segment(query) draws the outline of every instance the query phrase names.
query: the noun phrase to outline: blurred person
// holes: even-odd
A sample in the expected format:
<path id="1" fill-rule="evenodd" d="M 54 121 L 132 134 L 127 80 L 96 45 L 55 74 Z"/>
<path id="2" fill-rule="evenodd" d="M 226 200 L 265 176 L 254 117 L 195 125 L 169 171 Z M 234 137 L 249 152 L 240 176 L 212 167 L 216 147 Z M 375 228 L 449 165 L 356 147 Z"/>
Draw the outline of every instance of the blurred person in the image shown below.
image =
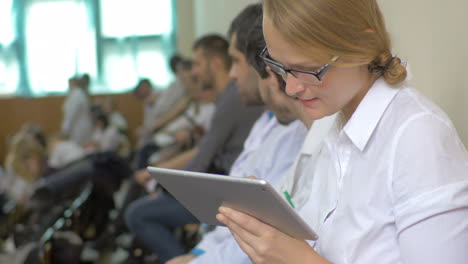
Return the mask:
<path id="1" fill-rule="evenodd" d="M 149 79 L 141 79 L 133 91 L 134 96 L 143 103 L 143 122 L 141 126 L 136 129 L 137 141 L 138 139 L 137 147 L 141 148 L 147 143 L 151 136 L 154 123 L 157 118 L 157 104 L 158 94 Z"/>
<path id="2" fill-rule="evenodd" d="M 173 55 L 170 60 L 170 67 L 176 79 L 164 90 L 160 92 L 157 95 L 153 92 L 151 99 L 151 106 L 149 114 L 145 112 L 145 117 L 143 125 L 139 133 L 138 148 L 141 148 L 150 143 L 157 123 L 166 113 L 170 111 L 172 107 L 180 102 L 186 94 L 186 89 L 181 76 L 184 71 L 182 65 L 183 58 L 178 55 Z M 148 80 L 144 85 L 146 90 L 151 89 L 151 85 Z"/>
<path id="3" fill-rule="evenodd" d="M 29 199 L 33 191 L 35 181 L 48 172 L 46 155 L 48 143 L 41 127 L 35 123 L 27 123 L 22 126 L 18 132 L 9 139 L 8 144 L 8 149 L 5 161 L 5 176 L 0 182 L 0 193 L 5 194 L 4 199 L 9 199 L 21 204 L 25 204 Z"/>
<path id="4" fill-rule="evenodd" d="M 264 110 L 262 103 L 252 98 L 259 98 L 258 89 L 253 89 L 250 85 L 239 89 L 249 90 L 240 92 L 230 79 L 229 72 L 231 60 L 228 54 L 228 42 L 223 38 L 217 35 L 207 35 L 196 41 L 194 45 L 194 63 L 192 72 L 201 83 L 202 87 L 206 89 L 211 88 L 217 93 L 216 111 L 211 122 L 211 128 L 203 137 L 197 147 L 183 154 L 182 159 L 170 166 L 165 167 L 182 166 L 186 170 L 227 174 L 235 160 L 242 150 L 244 142 L 250 131 L 253 124 Z M 185 249 L 169 231 L 176 227 L 191 223 L 195 223 L 199 221 L 172 197 L 165 193 L 161 193 L 155 200 L 149 197 L 138 200 L 131 204 L 126 211 L 126 220 L 130 230 L 147 246 L 160 257 L 163 262 L 173 257 L 184 253 Z M 146 170 L 136 173 L 137 180 L 144 183 L 150 179 Z"/>
<path id="5" fill-rule="evenodd" d="M 151 157 L 152 162 L 159 162 L 167 160 L 189 148 L 193 148 L 198 141 L 200 137 L 210 129 L 212 117 L 215 111 L 215 103 L 217 92 L 209 87 L 202 87 L 195 77 L 190 73 L 191 65 L 190 61 L 184 61 L 183 66 L 184 76 L 183 80 L 188 90 L 188 101 L 182 105 L 177 105 L 161 119 L 160 128 L 156 131 L 151 144 L 149 144 L 139 151 L 137 155 L 137 168 L 144 168 L 148 165 L 147 160 Z M 109 227 L 106 234 L 99 238 L 95 248 L 105 248 L 110 246 L 113 242 L 115 238 L 126 230 L 125 226 L 123 213 L 128 205 L 136 199 L 154 190 L 154 185 L 148 183 L 149 179 L 143 183 L 138 183 L 135 179 L 131 179 L 127 190 L 124 196 L 122 208 L 115 220 Z"/>
<path id="6" fill-rule="evenodd" d="M 194 86 L 194 82 L 191 75 L 191 69 L 192 65 L 190 61 L 186 60 L 181 61 L 177 60 L 177 65 L 178 77 L 179 79 L 189 92 L 183 96 L 166 112 L 161 114 L 154 122 L 149 124 L 148 129 L 151 130 L 151 138 L 145 143 L 143 147 L 139 148 L 136 155 L 136 168 L 139 169 L 145 168 L 148 164 L 148 160 L 151 155 L 159 150 L 160 150 L 160 146 L 154 140 L 158 132 L 176 119 L 183 115 L 183 114 L 188 108 L 193 99 L 190 92 L 190 87 Z"/>
<path id="7" fill-rule="evenodd" d="M 78 77 L 78 85 L 82 88 L 84 92 L 88 94 L 90 93 L 89 88 L 90 90 L 90 75 L 87 73 L 83 73 L 79 79 Z"/>
<path id="8" fill-rule="evenodd" d="M 8 199 L 24 205 L 28 202 L 35 189 L 35 184 L 43 174 L 45 170 L 44 165 L 46 150 L 36 141 L 32 135 L 23 132 L 15 135 L 12 139 L 6 159 L 5 164 L 5 178 L 2 180 L 1 189 Z"/>
<path id="9" fill-rule="evenodd" d="M 90 144 L 93 151 L 98 152 L 104 152 L 108 151 L 118 153 L 119 150 L 124 141 L 124 135 L 121 134 L 117 127 L 110 125 L 108 117 L 102 110 L 98 110 L 94 115 L 94 126 L 93 133 Z"/>
<path id="10" fill-rule="evenodd" d="M 50 168 L 54 170 L 59 170 L 63 168 L 69 164 L 73 162 L 81 159 L 86 156 L 85 149 L 81 146 L 74 142 L 69 140 L 68 138 L 63 135 L 59 133 L 50 137 L 48 141 L 47 147 L 48 157 L 47 163 Z"/>
<path id="11" fill-rule="evenodd" d="M 45 136 L 44 132 L 42 128 L 39 124 L 35 123 L 28 122 L 22 126 L 19 133 L 25 133 L 31 135 L 36 141 L 38 143 L 43 147 L 46 148 L 47 146 L 47 140 Z"/>
<path id="12" fill-rule="evenodd" d="M 62 133 L 75 142 L 80 145 L 83 145 L 90 141 L 92 128 L 91 112 L 90 114 L 91 107 L 88 95 L 79 85 L 79 81 L 76 77 L 69 79 L 69 92 L 63 105 Z"/>
<path id="13" fill-rule="evenodd" d="M 161 148 L 175 144 L 191 148 L 211 127 L 211 120 L 216 108 L 215 103 L 215 94 L 213 90 L 207 89 L 201 89 L 201 86 L 193 79 L 193 83 L 188 91 L 192 99 L 187 108 L 179 117 L 161 128 L 159 132 L 157 132 L 154 138 L 154 142 Z"/>
<path id="14" fill-rule="evenodd" d="M 127 131 L 128 127 L 127 121 L 123 115 L 118 111 L 118 108 L 114 100 L 110 97 L 106 97 L 101 100 L 99 104 L 101 109 L 103 112 L 108 118 L 109 124 L 114 127 L 115 127 L 121 131 Z"/>
<path id="15" fill-rule="evenodd" d="M 210 129 L 211 124 L 211 120 L 215 110 L 216 92 L 212 87 L 203 87 L 196 76 L 191 75 L 192 61 L 185 60 L 182 64 L 184 74 L 181 76 L 187 90 L 188 101 L 183 112 L 171 118 L 167 118 L 158 123 L 155 139 L 156 144 L 160 146 L 157 141 L 162 134 L 164 138 L 168 138 L 164 135 L 170 135 L 174 138 L 169 142 L 175 142 L 179 144 L 190 141 L 196 141 L 206 132 Z M 169 141 L 163 140 L 167 143 Z M 193 145 L 195 142 L 191 142 Z"/>

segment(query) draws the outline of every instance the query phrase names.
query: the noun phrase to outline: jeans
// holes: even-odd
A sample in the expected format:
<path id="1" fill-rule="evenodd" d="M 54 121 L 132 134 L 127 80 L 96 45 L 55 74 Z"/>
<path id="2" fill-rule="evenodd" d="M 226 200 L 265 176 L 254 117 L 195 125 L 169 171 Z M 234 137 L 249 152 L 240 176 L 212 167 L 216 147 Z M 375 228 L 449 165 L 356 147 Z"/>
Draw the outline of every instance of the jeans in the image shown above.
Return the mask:
<path id="1" fill-rule="evenodd" d="M 184 245 L 177 240 L 173 233 L 173 229 L 177 227 L 182 227 L 187 224 L 191 224 L 200 222 L 195 217 L 176 200 L 168 194 L 162 193 L 155 199 L 147 197 L 138 200 L 132 203 L 125 212 L 125 218 L 127 225 L 130 230 L 143 244 L 154 252 L 160 259 L 163 264 L 172 258 L 187 253 Z"/>
<path id="2" fill-rule="evenodd" d="M 148 161 L 152 154 L 153 154 L 160 149 L 156 144 L 151 143 L 146 145 L 137 151 L 136 162 L 136 168 L 137 170 L 146 168 L 149 164 Z"/>

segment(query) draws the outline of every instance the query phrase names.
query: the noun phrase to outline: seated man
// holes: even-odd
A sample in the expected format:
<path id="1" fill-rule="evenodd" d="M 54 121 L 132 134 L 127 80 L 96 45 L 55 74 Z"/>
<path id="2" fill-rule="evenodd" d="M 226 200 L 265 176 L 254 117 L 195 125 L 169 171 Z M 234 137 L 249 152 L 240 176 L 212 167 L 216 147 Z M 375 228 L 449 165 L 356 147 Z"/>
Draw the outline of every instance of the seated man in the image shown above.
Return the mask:
<path id="1" fill-rule="evenodd" d="M 136 158 L 136 165 L 137 169 L 145 168 L 148 164 L 148 158 L 160 148 L 153 142 L 153 135 L 162 128 L 183 114 L 188 107 L 191 101 L 191 97 L 186 90 L 190 91 L 190 88 L 193 84 L 190 73 L 191 69 L 191 62 L 179 59 L 175 61 L 171 59 L 171 66 L 176 74 L 176 81 L 166 90 L 157 95 L 155 91 L 152 92 L 151 85 L 148 80 L 142 80 L 134 90 L 134 94 L 145 103 L 144 114 L 144 118 L 142 127 L 138 129 L 137 133 L 139 136 L 138 148 Z"/>
<path id="2" fill-rule="evenodd" d="M 197 148 L 183 155 L 193 158 L 182 168 L 186 170 L 226 174 L 241 151 L 244 142 L 253 124 L 262 112 L 263 108 L 256 82 L 249 82 L 247 86 L 238 86 L 239 92 L 229 79 L 228 72 L 229 67 L 228 42 L 218 36 L 206 36 L 197 41 L 195 45 L 194 67 L 193 71 L 205 87 L 213 86 L 218 93 L 217 108 L 211 123 L 212 128 L 201 140 Z M 157 199 L 145 198 L 135 202 L 127 209 L 126 218 L 129 228 L 144 244 L 150 248 L 164 261 L 185 252 L 185 248 L 176 240 L 171 231 L 174 228 L 198 221 L 170 195 L 163 193 Z M 142 178 L 149 179 L 149 174 L 145 171 Z M 252 72 L 252 79 L 255 80 L 255 73 Z M 176 166 L 165 166 L 175 168 L 181 168 Z"/>
<path id="3" fill-rule="evenodd" d="M 248 69 L 256 74 L 256 78 L 262 99 L 276 116 L 268 124 L 259 119 L 255 125 L 244 147 L 244 151 L 235 162 L 230 174 L 234 176 L 244 177 L 253 176 L 267 181 L 278 189 L 283 180 L 284 176 L 292 166 L 303 143 L 307 130 L 305 125 L 298 120 L 300 106 L 298 102 L 282 93 L 284 83 L 281 78 L 265 68 L 266 66 L 257 56 L 265 46 L 262 33 L 262 9 L 260 3 L 246 7 L 233 21 L 229 32 L 231 39 L 230 52 L 235 62 L 231 72 L 240 80 L 244 72 Z M 237 245 L 227 227 L 217 227 L 214 231 L 205 235 L 200 243 L 188 254 L 175 258 L 167 263 L 171 264 L 194 263 L 238 263 L 248 258 Z"/>
<path id="4" fill-rule="evenodd" d="M 149 80 L 145 79 L 140 81 L 134 91 L 135 96 L 144 102 L 145 106 L 144 111 L 144 118 L 142 126 L 137 130 L 138 138 L 138 148 L 141 148 L 150 142 L 156 123 L 159 120 L 177 104 L 184 100 L 186 93 L 186 87 L 182 80 L 181 76 L 185 70 L 180 66 L 183 60 L 180 56 L 176 55 L 171 58 L 170 63 L 171 70 L 172 70 L 176 77 L 175 81 L 169 85 L 166 89 L 158 93 L 153 88 Z"/>
<path id="5" fill-rule="evenodd" d="M 211 120 L 215 112 L 216 107 L 215 103 L 216 97 L 215 91 L 209 87 L 202 88 L 197 79 L 193 77 L 190 84 L 187 86 L 191 99 L 184 112 L 174 120 L 165 124 L 161 124 L 160 128 L 156 133 L 153 140 L 154 142 L 166 155 L 159 155 L 159 160 L 149 159 L 154 164 L 171 158 L 180 152 L 194 147 L 195 145 L 204 134 L 208 132 L 211 126 Z M 171 147 L 169 150 L 163 151 L 167 147 Z M 169 153 L 173 155 L 167 155 Z"/>

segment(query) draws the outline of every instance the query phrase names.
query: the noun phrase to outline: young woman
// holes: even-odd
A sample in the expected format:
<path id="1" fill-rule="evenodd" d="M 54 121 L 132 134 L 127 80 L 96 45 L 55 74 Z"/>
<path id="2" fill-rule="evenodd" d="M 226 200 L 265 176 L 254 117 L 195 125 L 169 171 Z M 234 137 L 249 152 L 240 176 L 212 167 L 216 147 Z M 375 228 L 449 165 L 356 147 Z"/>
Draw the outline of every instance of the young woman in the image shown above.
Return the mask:
<path id="1" fill-rule="evenodd" d="M 376 0 L 289 0 L 264 0 L 264 34 L 267 46 L 261 56 L 271 69 L 282 76 L 286 82 L 286 93 L 302 102 L 304 113 L 312 120 L 317 120 L 337 113 L 336 122 L 310 160 L 309 170 L 301 172 L 298 182 L 307 183 L 292 190 L 293 201 L 298 197 L 296 207 L 303 217 L 318 234 L 318 241 L 298 240 L 243 213 L 222 207 L 218 219 L 227 225 L 240 246 L 255 263 L 468 263 L 468 155 L 448 117 L 436 106 L 406 83 L 406 70 L 400 59 L 391 54 L 390 38 Z"/>

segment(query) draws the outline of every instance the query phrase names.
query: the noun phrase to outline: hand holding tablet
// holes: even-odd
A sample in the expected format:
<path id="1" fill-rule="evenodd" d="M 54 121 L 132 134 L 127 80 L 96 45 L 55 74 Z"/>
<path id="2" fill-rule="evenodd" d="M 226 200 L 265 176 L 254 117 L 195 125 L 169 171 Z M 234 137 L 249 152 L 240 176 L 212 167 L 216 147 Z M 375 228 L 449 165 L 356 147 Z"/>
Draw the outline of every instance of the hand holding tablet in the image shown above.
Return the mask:
<path id="1" fill-rule="evenodd" d="M 263 180 L 233 177 L 229 176 L 158 168 L 154 167 L 148 167 L 150 174 L 196 217 L 202 222 L 214 225 L 223 225 L 216 220 L 216 215 L 220 206 L 228 207 L 252 216 L 267 224 L 268 224 L 293 237 L 299 239 L 316 240 L 318 237 L 296 212 L 287 201 L 282 198 L 270 184 Z"/>

